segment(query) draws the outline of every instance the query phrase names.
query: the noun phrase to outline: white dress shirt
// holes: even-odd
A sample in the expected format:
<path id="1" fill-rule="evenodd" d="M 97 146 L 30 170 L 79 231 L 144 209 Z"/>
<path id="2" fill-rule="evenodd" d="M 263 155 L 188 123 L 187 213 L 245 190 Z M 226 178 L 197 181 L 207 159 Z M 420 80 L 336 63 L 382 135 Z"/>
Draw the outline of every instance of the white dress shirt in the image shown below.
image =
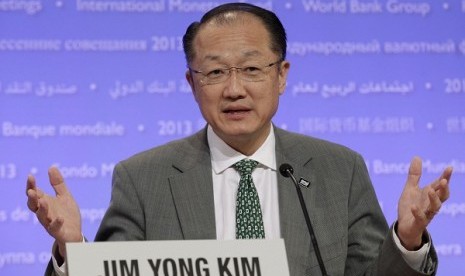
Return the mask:
<path id="1" fill-rule="evenodd" d="M 229 146 L 216 135 L 210 126 L 208 126 L 207 135 L 211 156 L 215 212 L 216 230 L 217 240 L 230 240 L 235 239 L 236 235 L 235 231 L 236 211 L 236 197 L 240 179 L 240 175 L 232 166 L 237 162 L 245 158 L 257 161 L 259 164 L 252 173 L 252 177 L 259 197 L 263 219 L 266 239 L 277 239 L 281 237 L 280 231 L 278 194 L 277 181 L 277 170 L 275 150 L 275 138 L 272 126 L 271 131 L 263 144 L 255 153 L 250 156 L 246 156 L 233 149 Z"/>

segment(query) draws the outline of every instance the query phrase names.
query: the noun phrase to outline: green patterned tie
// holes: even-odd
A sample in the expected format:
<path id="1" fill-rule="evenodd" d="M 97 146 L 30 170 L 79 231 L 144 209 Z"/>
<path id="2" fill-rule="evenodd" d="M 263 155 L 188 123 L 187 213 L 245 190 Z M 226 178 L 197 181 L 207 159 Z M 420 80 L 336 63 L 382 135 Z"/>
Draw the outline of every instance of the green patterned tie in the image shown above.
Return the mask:
<path id="1" fill-rule="evenodd" d="M 261 239 L 265 238 L 265 234 L 264 229 L 262 215 L 259 198 L 252 178 L 252 172 L 258 164 L 258 162 L 253 160 L 244 159 L 232 165 L 240 174 L 240 181 L 237 194 L 236 207 L 236 239 Z"/>

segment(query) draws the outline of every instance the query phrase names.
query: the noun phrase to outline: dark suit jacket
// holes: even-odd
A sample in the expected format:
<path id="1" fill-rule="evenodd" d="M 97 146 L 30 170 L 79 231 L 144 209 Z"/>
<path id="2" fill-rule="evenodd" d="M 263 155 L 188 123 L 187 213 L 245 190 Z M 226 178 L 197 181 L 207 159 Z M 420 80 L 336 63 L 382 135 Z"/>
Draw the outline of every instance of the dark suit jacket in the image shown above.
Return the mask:
<path id="1" fill-rule="evenodd" d="M 378 202 L 363 160 L 360 155 L 342 146 L 275 128 L 277 164 L 288 163 L 293 166 L 295 175 L 311 182 L 310 187 L 302 189 L 324 262 L 329 275 L 427 275 L 412 270 L 404 260 L 394 242 Z M 96 236 L 96 241 L 121 240 L 159 240 L 216 239 L 211 160 L 205 129 L 192 136 L 138 154 L 118 164 L 114 171 L 111 203 Z M 281 233 L 285 243 L 291 276 L 321 275 L 294 186 L 291 180 L 278 174 L 278 186 Z M 433 247 L 428 258 L 435 272 L 437 258 Z"/>

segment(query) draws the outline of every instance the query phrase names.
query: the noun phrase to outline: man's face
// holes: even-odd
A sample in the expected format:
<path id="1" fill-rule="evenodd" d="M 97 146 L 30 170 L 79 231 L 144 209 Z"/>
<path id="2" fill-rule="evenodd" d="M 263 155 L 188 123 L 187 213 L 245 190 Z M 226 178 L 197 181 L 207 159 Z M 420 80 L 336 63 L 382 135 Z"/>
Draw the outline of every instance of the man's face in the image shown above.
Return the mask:
<path id="1" fill-rule="evenodd" d="M 250 145 L 255 150 L 261 145 L 268 135 L 271 125 L 271 120 L 277 109 L 280 95 L 284 92 L 289 65 L 288 61 L 284 61 L 263 69 L 264 75 L 259 81 L 244 80 L 241 75 L 245 73 L 232 70 L 228 78 L 221 82 L 212 84 L 202 82 L 204 75 L 190 70 L 185 74 L 190 85 L 205 120 L 209 123 L 216 134 L 232 147 L 241 152 L 250 150 Z M 263 24 L 252 15 L 244 14 L 232 14 L 240 17 L 231 23 L 219 24 L 211 22 L 201 28 L 193 41 L 195 56 L 190 65 L 192 69 L 206 73 L 219 69 L 234 67 L 264 67 L 279 60 L 279 56 L 270 49 L 270 37 Z"/>

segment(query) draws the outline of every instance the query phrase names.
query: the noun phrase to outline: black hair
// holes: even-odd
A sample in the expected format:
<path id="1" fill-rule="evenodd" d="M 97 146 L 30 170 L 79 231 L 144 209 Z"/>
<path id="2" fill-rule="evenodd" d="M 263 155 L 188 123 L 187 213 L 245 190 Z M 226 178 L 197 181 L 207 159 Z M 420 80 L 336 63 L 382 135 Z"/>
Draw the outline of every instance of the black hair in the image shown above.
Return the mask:
<path id="1" fill-rule="evenodd" d="M 230 20 L 224 16 L 230 12 L 238 12 L 251 14 L 260 19 L 270 36 L 271 43 L 270 47 L 272 51 L 279 55 L 283 61 L 286 58 L 287 42 L 285 29 L 276 14 L 270 11 L 254 5 L 246 3 L 228 3 L 216 7 L 205 13 L 199 22 L 194 22 L 189 25 L 183 38 L 183 47 L 186 60 L 188 64 L 192 61 L 195 55 L 195 52 L 193 48 L 193 41 L 201 26 L 214 19 L 220 22 L 227 22 Z"/>

